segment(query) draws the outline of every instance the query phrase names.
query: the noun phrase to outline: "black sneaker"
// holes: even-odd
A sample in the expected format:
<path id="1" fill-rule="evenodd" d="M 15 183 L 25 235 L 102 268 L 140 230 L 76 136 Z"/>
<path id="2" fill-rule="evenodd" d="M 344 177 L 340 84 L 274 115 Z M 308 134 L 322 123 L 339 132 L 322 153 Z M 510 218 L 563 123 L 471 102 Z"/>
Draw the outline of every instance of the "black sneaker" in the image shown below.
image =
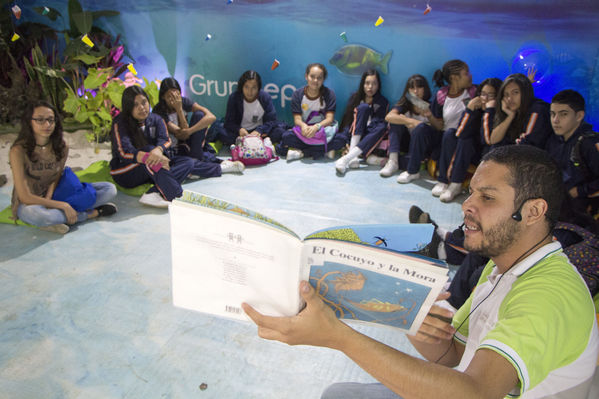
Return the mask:
<path id="1" fill-rule="evenodd" d="M 439 226 L 430 218 L 430 214 L 424 211 L 415 205 L 410 207 L 409 212 L 409 222 L 413 224 L 433 224 L 435 228 Z"/>
<path id="2" fill-rule="evenodd" d="M 115 214 L 118 210 L 117 206 L 115 204 L 111 203 L 107 203 L 102 205 L 95 208 L 96 209 L 98 213 L 98 217 L 110 216 L 111 215 Z"/>
<path id="3" fill-rule="evenodd" d="M 430 243 L 420 251 L 417 251 L 418 254 L 431 258 L 438 259 L 438 250 L 441 239 L 437 233 L 435 228 L 435 230 Z"/>

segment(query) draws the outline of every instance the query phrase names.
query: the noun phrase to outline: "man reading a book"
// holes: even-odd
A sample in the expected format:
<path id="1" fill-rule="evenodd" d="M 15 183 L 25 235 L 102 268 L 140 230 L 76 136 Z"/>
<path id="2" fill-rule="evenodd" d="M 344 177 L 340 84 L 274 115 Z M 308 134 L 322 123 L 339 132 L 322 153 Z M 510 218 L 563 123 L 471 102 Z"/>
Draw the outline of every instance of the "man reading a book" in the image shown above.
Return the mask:
<path id="1" fill-rule="evenodd" d="M 323 398 L 493 398 L 514 397 L 535 398 L 586 398 L 595 368 L 599 350 L 599 338 L 593 302 L 583 280 L 562 253 L 559 242 L 553 240 L 551 233 L 559 212 L 562 196 L 561 173 L 546 152 L 533 147 L 521 145 L 499 147 L 486 154 L 471 180 L 470 195 L 463 204 L 466 249 L 480 253 L 490 258 L 472 295 L 454 315 L 439 306 L 433 306 L 417 334 L 408 338 L 426 360 L 415 358 L 363 335 L 336 318 L 332 310 L 322 302 L 308 283 L 302 282 L 299 290 L 307 306 L 295 317 L 272 317 L 261 315 L 245 303 L 243 308 L 257 325 L 259 336 L 295 345 L 314 345 L 340 350 L 382 383 L 372 384 L 341 383 L 330 386 L 323 394 Z M 438 299 L 449 297 L 445 292 Z"/>

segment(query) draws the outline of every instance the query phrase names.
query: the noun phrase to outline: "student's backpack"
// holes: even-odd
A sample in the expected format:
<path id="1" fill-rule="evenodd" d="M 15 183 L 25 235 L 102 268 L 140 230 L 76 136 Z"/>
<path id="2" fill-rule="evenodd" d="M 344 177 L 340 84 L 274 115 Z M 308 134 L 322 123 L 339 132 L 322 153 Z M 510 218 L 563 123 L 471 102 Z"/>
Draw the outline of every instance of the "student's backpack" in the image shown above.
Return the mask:
<path id="1" fill-rule="evenodd" d="M 259 165 L 268 163 L 279 159 L 275 154 L 274 148 L 269 138 L 262 139 L 260 136 L 247 135 L 249 136 L 238 137 L 235 145 L 231 145 L 231 153 L 233 161 L 239 161 L 246 165 Z"/>
<path id="2" fill-rule="evenodd" d="M 583 133 L 578 137 L 576 142 L 572 148 L 570 156 L 570 160 L 576 167 L 581 169 L 583 174 L 587 177 L 591 177 L 592 173 L 589 168 L 582 156 L 580 148 L 583 141 L 588 138 L 596 137 L 597 133 L 593 131 L 588 131 Z"/>
<path id="3" fill-rule="evenodd" d="M 564 230 L 574 233 L 579 236 L 581 240 L 571 245 L 563 247 L 563 251 L 568 257 L 570 261 L 579 271 L 586 283 L 592 296 L 599 292 L 599 237 L 598 237 L 585 229 L 577 225 L 562 222 L 558 222 L 553 230 Z"/>

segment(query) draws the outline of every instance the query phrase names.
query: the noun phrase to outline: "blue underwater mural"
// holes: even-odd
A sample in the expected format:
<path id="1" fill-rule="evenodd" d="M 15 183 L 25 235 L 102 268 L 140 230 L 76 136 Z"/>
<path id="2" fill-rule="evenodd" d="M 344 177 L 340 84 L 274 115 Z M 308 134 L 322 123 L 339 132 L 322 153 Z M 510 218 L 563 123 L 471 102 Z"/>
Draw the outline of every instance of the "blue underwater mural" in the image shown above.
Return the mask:
<path id="1" fill-rule="evenodd" d="M 293 90 L 304 85 L 304 68 L 310 62 L 322 62 L 330 70 L 325 85 L 335 90 L 337 97 L 337 118 L 340 118 L 349 95 L 356 90 L 362 70 L 375 66 L 382 74 L 382 92 L 392 104 L 400 95 L 407 78 L 416 72 L 430 78 L 447 60 L 458 58 L 469 64 L 475 84 L 488 77 L 504 78 L 511 73 L 537 69 L 534 85 L 537 96 L 547 101 L 559 90 L 569 87 L 581 91 L 587 102 L 587 120 L 599 129 L 599 23 L 599 3 L 595 0 L 570 1 L 562 0 L 506 0 L 499 2 L 482 2 L 478 0 L 411 1 L 255 0 L 203 0 L 183 2 L 171 0 L 150 0 L 143 2 L 107 0 L 81 0 L 82 7 L 93 10 L 112 9 L 120 11 L 120 16 L 103 18 L 100 25 L 108 32 L 121 35 L 140 75 L 154 80 L 173 75 L 184 87 L 185 94 L 209 108 L 218 116 L 224 116 L 227 97 L 236 87 L 236 82 L 243 71 L 255 68 L 262 76 L 264 88 L 271 94 L 280 117 L 291 121 L 289 103 Z M 20 1 L 24 17 L 40 20 L 44 18 L 27 9 L 47 5 L 66 11 L 66 1 Z M 275 70 L 270 67 L 276 58 L 280 64 Z M 379 16 L 384 20 L 379 26 L 374 26 Z"/>

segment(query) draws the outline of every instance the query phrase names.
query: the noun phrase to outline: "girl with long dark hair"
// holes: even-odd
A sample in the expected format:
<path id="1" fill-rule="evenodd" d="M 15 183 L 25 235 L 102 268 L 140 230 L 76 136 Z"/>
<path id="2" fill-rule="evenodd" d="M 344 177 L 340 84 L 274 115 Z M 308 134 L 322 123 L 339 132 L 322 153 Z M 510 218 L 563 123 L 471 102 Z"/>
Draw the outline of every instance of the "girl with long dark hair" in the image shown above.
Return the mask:
<path id="1" fill-rule="evenodd" d="M 68 154 L 68 147 L 63 139 L 63 134 L 60 116 L 52 105 L 44 101 L 38 101 L 28 106 L 22 118 L 20 132 L 12 146 L 9 155 L 14 184 L 12 199 L 13 217 L 45 230 L 64 234 L 69 231 L 69 225 L 89 219 L 114 214 L 117 210 L 116 206 L 109 202 L 116 194 L 116 187 L 110 182 L 97 182 L 85 187 L 85 192 L 91 195 L 85 202 L 90 205 L 76 210 L 77 206 L 64 200 L 56 200 L 54 194 L 63 174 Z M 77 178 L 75 183 L 80 184 Z"/>
<path id="2" fill-rule="evenodd" d="M 120 185 L 127 188 L 131 188 L 147 183 L 155 184 L 140 198 L 140 203 L 151 206 L 166 208 L 171 200 L 182 195 L 181 183 L 191 174 L 195 164 L 194 159 L 184 156 L 170 156 L 170 150 L 172 142 L 168 134 L 165 122 L 159 115 L 150 113 L 150 105 L 148 96 L 141 87 L 134 85 L 125 89 L 122 98 L 122 112 L 114 119 L 111 135 L 112 147 L 111 174 L 114 180 Z"/>
<path id="3" fill-rule="evenodd" d="M 390 123 L 389 136 L 389 157 L 386 163 L 379 173 L 382 177 L 389 177 L 399 170 L 399 154 L 402 145 L 409 145 L 411 135 L 415 130 L 418 135 L 420 130 L 429 130 L 428 135 L 434 134 L 435 128 L 431 125 L 431 121 L 424 114 L 429 106 L 428 103 L 431 96 L 431 91 L 428 83 L 425 77 L 419 74 L 416 74 L 409 77 L 404 88 L 402 95 L 391 111 L 386 115 L 385 120 Z"/>
<path id="4" fill-rule="evenodd" d="M 182 96 L 181 88 L 177 80 L 171 77 L 167 77 L 160 82 L 159 100 L 152 112 L 161 116 L 165 121 L 169 133 L 173 142 L 172 148 L 180 155 L 186 155 L 200 160 L 204 160 L 204 144 L 206 132 L 206 128 L 216 121 L 216 117 L 206 108 L 186 97 Z M 214 161 L 213 157 L 209 160 Z"/>
<path id="5" fill-rule="evenodd" d="M 510 75 L 504 80 L 497 97 L 497 107 L 495 115 L 494 127 L 491 133 L 490 144 L 528 144 L 544 149 L 545 142 L 552 132 L 549 113 L 549 104 L 539 99 L 535 98 L 532 84 L 527 76 L 518 73 Z"/>
<path id="6" fill-rule="evenodd" d="M 253 70 L 247 70 L 240 77 L 238 81 L 237 90 L 230 95 L 228 100 L 224 125 L 224 133 L 219 136 L 221 141 L 228 146 L 236 142 L 237 137 L 249 135 L 256 135 L 266 139 L 267 136 L 271 142 L 280 142 L 284 131 L 286 130 L 286 124 L 277 120 L 276 112 L 270 95 L 262 89 L 262 80 L 260 74 Z"/>
<path id="7" fill-rule="evenodd" d="M 343 174 L 350 168 L 356 168 L 360 165 L 358 157 L 362 155 L 366 158 L 381 142 L 387 130 L 387 123 L 385 119 L 388 109 L 388 100 L 380 94 L 381 86 L 379 73 L 375 70 L 369 69 L 363 73 L 357 90 L 349 99 L 341 124 L 341 130 L 346 136 L 351 135 L 349 152 L 336 161 L 335 166 L 338 173 Z"/>

